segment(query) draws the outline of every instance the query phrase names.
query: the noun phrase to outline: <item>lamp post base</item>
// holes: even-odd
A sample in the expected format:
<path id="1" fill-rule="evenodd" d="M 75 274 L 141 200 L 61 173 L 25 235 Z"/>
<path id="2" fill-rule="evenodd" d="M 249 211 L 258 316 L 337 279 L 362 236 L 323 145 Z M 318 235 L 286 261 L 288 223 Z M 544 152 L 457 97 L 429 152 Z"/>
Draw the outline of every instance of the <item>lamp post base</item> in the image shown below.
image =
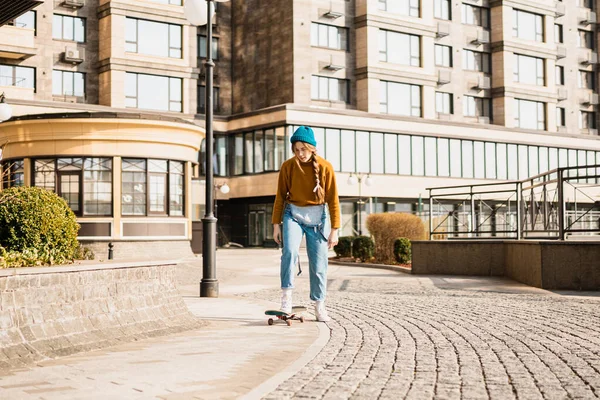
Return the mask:
<path id="1" fill-rule="evenodd" d="M 206 280 L 202 279 L 200 283 L 200 297 L 210 297 L 214 298 L 218 297 L 219 287 L 219 285 L 218 280 L 214 279 Z"/>

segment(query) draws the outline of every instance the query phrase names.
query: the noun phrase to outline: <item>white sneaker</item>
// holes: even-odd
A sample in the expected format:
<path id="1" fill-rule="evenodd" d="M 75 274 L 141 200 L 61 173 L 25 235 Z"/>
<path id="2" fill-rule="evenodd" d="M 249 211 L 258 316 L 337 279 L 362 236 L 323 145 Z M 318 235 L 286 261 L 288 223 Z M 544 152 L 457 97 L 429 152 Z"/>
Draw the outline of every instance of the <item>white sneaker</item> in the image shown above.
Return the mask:
<path id="1" fill-rule="evenodd" d="M 281 311 L 285 312 L 286 313 L 291 314 L 293 302 L 292 301 L 292 289 L 290 288 L 284 288 L 286 289 L 282 289 L 281 302 Z"/>
<path id="2" fill-rule="evenodd" d="M 325 306 L 325 302 L 323 301 L 317 301 L 315 304 L 315 312 L 316 320 L 320 322 L 328 322 L 332 319 L 328 316 Z"/>

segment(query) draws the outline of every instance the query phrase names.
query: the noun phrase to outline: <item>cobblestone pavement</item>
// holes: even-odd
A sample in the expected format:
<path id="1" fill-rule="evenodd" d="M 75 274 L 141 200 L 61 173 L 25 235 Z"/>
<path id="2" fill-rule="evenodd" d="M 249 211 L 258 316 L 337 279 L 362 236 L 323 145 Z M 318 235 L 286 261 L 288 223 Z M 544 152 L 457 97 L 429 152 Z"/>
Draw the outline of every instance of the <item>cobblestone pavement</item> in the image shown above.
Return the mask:
<path id="1" fill-rule="evenodd" d="M 297 398 L 338 399 L 342 398 L 363 399 L 587 399 L 600 397 L 600 296 L 596 293 L 587 297 L 553 293 L 520 285 L 508 280 L 448 277 L 416 277 L 402 274 L 337 276 L 330 268 L 330 275 L 336 278 L 329 283 L 328 308 L 332 317 L 330 341 L 315 359 L 265 398 L 270 399 Z M 256 295 L 274 300 L 278 293 L 264 290 Z"/>

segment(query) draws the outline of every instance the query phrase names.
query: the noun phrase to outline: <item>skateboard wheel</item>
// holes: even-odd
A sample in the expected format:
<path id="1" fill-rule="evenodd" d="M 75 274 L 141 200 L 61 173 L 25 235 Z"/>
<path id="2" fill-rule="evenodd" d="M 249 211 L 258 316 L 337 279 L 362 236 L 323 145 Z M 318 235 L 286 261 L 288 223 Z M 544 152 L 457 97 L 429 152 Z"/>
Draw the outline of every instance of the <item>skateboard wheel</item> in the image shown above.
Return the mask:
<path id="1" fill-rule="evenodd" d="M 274 324 L 274 320 L 271 318 L 269 318 L 268 321 L 268 325 L 272 325 Z"/>
<path id="2" fill-rule="evenodd" d="M 304 323 L 305 321 L 304 317 L 302 315 L 299 319 L 301 323 Z"/>
<path id="3" fill-rule="evenodd" d="M 288 319 L 285 320 L 287 325 L 289 326 L 293 325 L 292 324 L 291 320 L 286 320 Z"/>

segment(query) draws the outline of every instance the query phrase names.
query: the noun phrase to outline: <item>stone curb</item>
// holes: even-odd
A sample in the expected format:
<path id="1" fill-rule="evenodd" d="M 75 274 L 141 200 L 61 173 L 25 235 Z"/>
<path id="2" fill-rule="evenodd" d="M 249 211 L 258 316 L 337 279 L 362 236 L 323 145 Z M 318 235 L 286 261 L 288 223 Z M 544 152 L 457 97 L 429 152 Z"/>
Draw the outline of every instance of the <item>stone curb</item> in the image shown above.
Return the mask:
<path id="1" fill-rule="evenodd" d="M 172 265 L 179 264 L 182 260 L 161 260 L 153 261 L 145 260 L 125 262 L 120 261 L 114 261 L 88 264 L 88 263 L 71 264 L 55 266 L 35 267 L 27 267 L 0 269 L 0 277 L 23 275 L 28 275 L 47 274 L 69 272 L 76 272 L 100 270 L 145 267 L 151 266 Z"/>
<path id="2" fill-rule="evenodd" d="M 393 271 L 401 273 L 412 274 L 412 269 L 404 267 L 385 264 L 363 263 L 354 263 L 338 261 L 333 259 L 329 259 L 329 264 L 334 265 L 346 266 L 351 267 L 371 268 L 378 269 L 384 269 Z"/>

